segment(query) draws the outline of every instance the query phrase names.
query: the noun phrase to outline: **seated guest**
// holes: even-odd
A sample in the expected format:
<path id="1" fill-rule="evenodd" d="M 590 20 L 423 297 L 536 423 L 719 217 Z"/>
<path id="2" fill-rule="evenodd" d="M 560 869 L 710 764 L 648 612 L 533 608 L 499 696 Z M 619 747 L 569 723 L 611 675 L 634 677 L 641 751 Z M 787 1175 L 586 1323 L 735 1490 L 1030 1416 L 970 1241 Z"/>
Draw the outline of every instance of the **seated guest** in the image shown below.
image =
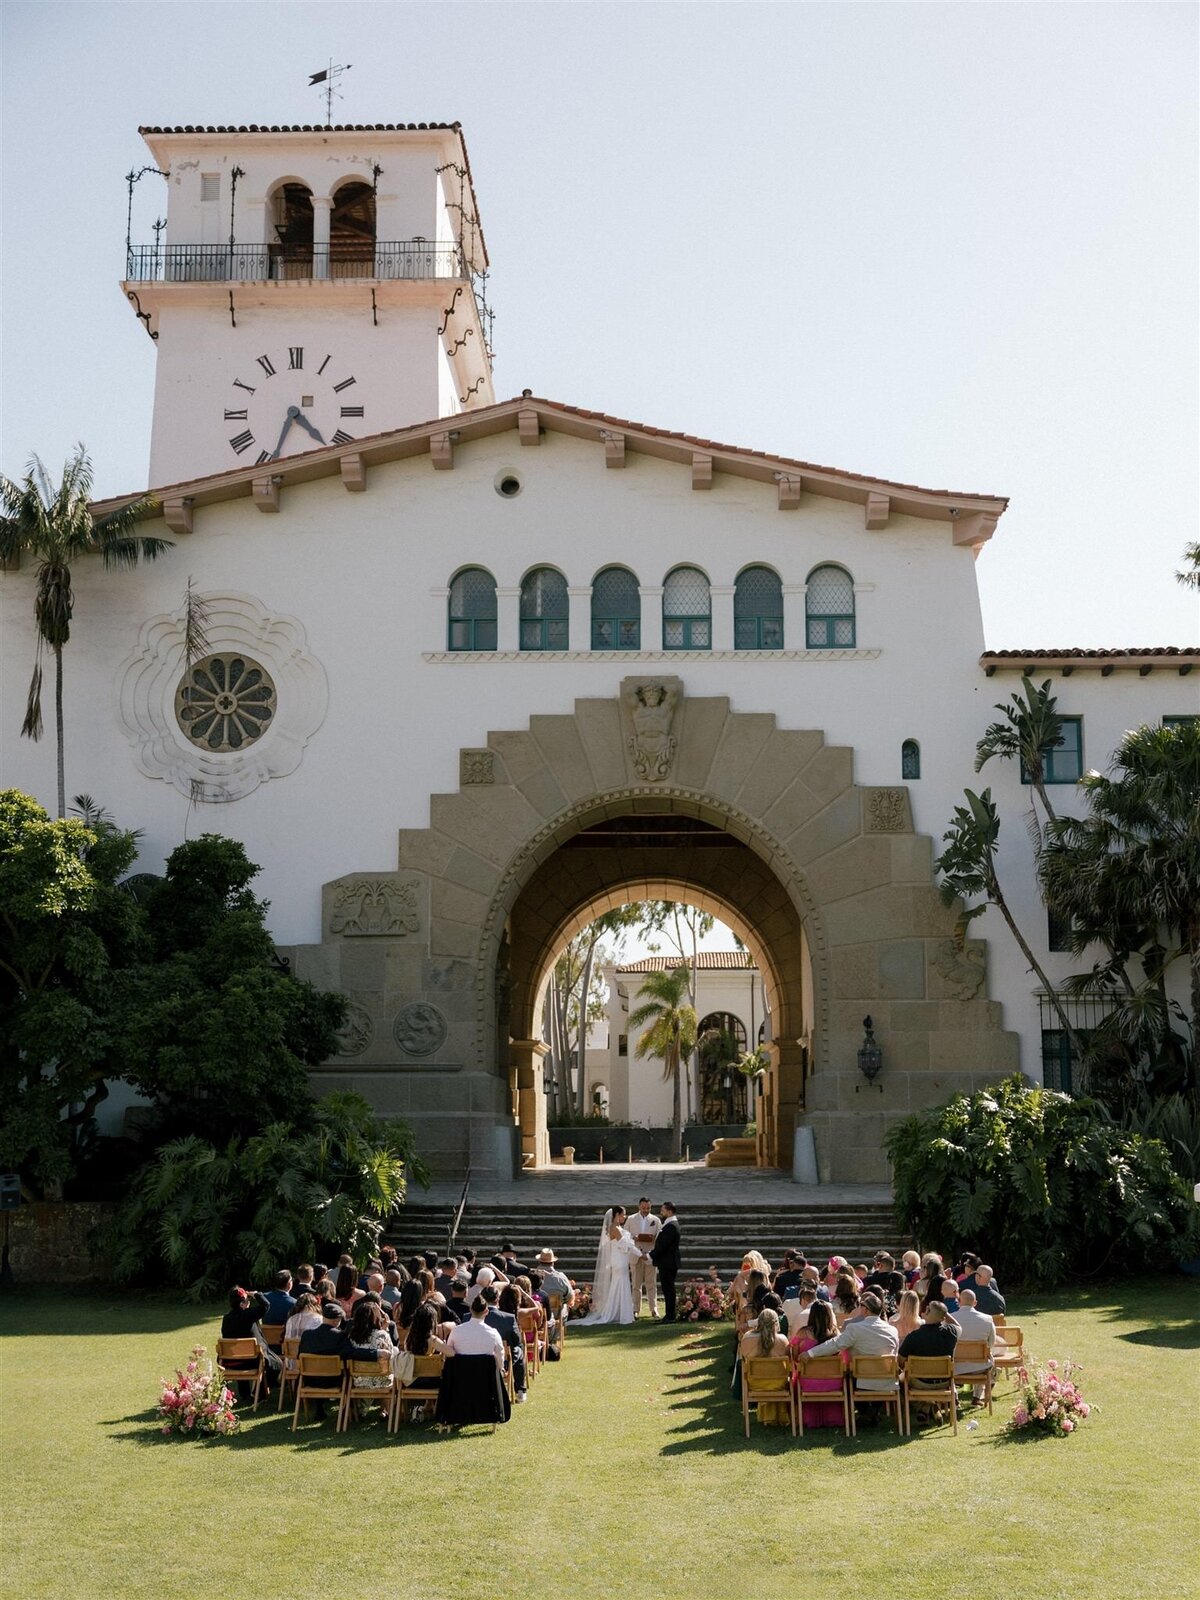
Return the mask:
<path id="1" fill-rule="evenodd" d="M 808 1396 L 818 1394 L 842 1394 L 842 1381 L 840 1377 L 823 1379 L 807 1378 L 800 1372 L 798 1379 L 798 1392 L 801 1398 L 802 1418 L 805 1427 L 841 1427 L 844 1421 L 842 1404 L 828 1400 L 810 1400 Z M 790 1339 L 791 1353 L 797 1357 L 808 1354 L 821 1345 L 833 1339 L 837 1331 L 833 1313 L 828 1304 L 816 1300 L 814 1291 L 807 1313 L 808 1325 Z"/>
<path id="2" fill-rule="evenodd" d="M 846 1322 L 840 1332 L 806 1351 L 799 1358 L 802 1363 L 815 1357 L 844 1350 L 849 1351 L 851 1355 L 876 1356 L 893 1356 L 897 1354 L 899 1342 L 895 1329 L 881 1319 L 882 1301 L 873 1291 L 868 1291 L 862 1298 L 863 1316 Z M 888 1390 L 892 1384 L 886 1379 L 863 1379 L 861 1388 Z M 809 1327 L 811 1332 L 812 1316 L 810 1312 Z"/>
<path id="3" fill-rule="evenodd" d="M 974 1275 L 976 1280 L 974 1290 L 978 1309 L 990 1316 L 1006 1315 L 1006 1301 L 996 1287 L 992 1268 L 985 1264 L 979 1264 Z M 964 1283 L 963 1287 L 970 1286 Z"/>
<path id="4" fill-rule="evenodd" d="M 393 1307 L 393 1318 L 398 1335 L 405 1334 L 411 1325 L 417 1309 L 424 1301 L 425 1297 L 420 1282 L 415 1278 L 411 1278 L 402 1285 L 400 1298 Z"/>
<path id="5" fill-rule="evenodd" d="M 447 1256 L 440 1263 L 439 1271 L 434 1280 L 434 1287 L 447 1302 L 450 1297 L 453 1281 L 458 1269 L 456 1260 Z"/>
<path id="6" fill-rule="evenodd" d="M 422 1256 L 412 1255 L 406 1263 L 406 1270 L 410 1278 L 415 1278 L 424 1268 L 424 1260 Z"/>
<path id="7" fill-rule="evenodd" d="M 973 1279 L 975 1271 L 980 1261 L 978 1254 L 969 1251 L 963 1253 L 953 1269 L 951 1274 L 960 1285 L 969 1278 Z M 974 1290 L 976 1284 L 972 1281 L 967 1285 Z"/>
<path id="8" fill-rule="evenodd" d="M 772 1285 L 774 1292 L 784 1301 L 797 1296 L 802 1278 L 802 1271 L 806 1263 L 803 1257 L 795 1250 L 788 1250 L 784 1254 L 781 1268 L 775 1275 Z"/>
<path id="9" fill-rule="evenodd" d="M 543 1248 L 536 1258 L 541 1279 L 540 1293 L 548 1301 L 550 1297 L 558 1297 L 561 1301 L 564 1313 L 574 1300 L 575 1291 L 568 1277 L 557 1268 L 555 1253 L 550 1248 Z M 557 1330 L 553 1337 L 557 1340 Z"/>
<path id="10" fill-rule="evenodd" d="M 400 1300 L 402 1283 L 401 1270 L 394 1267 L 386 1269 L 384 1286 L 380 1291 L 381 1300 L 388 1306 L 392 1307 Z"/>
<path id="11" fill-rule="evenodd" d="M 740 1270 L 732 1281 L 730 1287 L 737 1300 L 739 1307 L 744 1311 L 748 1304 L 750 1289 L 750 1275 L 755 1272 L 761 1273 L 764 1281 L 768 1281 L 771 1273 L 770 1265 L 760 1253 L 750 1249 L 744 1253 Z"/>
<path id="12" fill-rule="evenodd" d="M 849 1317 L 858 1310 L 859 1300 L 858 1279 L 853 1272 L 847 1271 L 838 1274 L 833 1290 L 833 1301 L 835 1309 L 844 1318 Z"/>
<path id="13" fill-rule="evenodd" d="M 895 1301 L 905 1288 L 905 1282 L 901 1273 L 895 1270 L 894 1258 L 887 1251 L 876 1251 L 874 1258 L 873 1270 L 864 1277 L 864 1287 L 875 1287 Z"/>
<path id="14" fill-rule="evenodd" d="M 920 1255 L 914 1250 L 904 1251 L 901 1262 L 901 1271 L 905 1281 L 905 1285 L 910 1288 L 914 1287 L 920 1275 Z"/>
<path id="15" fill-rule="evenodd" d="M 798 1297 L 784 1302 L 784 1309 L 787 1321 L 787 1332 L 790 1339 L 808 1326 L 811 1308 L 817 1299 L 816 1288 L 810 1283 L 802 1283 Z"/>
<path id="16" fill-rule="evenodd" d="M 326 1275 L 317 1280 L 314 1285 L 314 1291 L 322 1304 L 326 1301 L 334 1299 L 336 1294 L 335 1282 Z"/>
<path id="17" fill-rule="evenodd" d="M 958 1285 L 952 1276 L 947 1275 L 942 1280 L 940 1292 L 940 1297 L 948 1312 L 953 1317 L 959 1309 Z"/>
<path id="18" fill-rule="evenodd" d="M 357 1287 L 357 1274 L 352 1264 L 339 1266 L 336 1282 L 335 1297 L 345 1315 L 350 1316 L 354 1305 L 364 1292 Z"/>
<path id="19" fill-rule="evenodd" d="M 851 1274 L 855 1279 L 856 1288 L 861 1288 L 861 1284 L 846 1258 L 839 1255 L 834 1255 L 829 1260 L 822 1281 L 831 1292 L 836 1292 L 837 1277 L 843 1272 Z"/>
<path id="20" fill-rule="evenodd" d="M 509 1348 L 512 1365 L 515 1397 L 519 1402 L 523 1404 L 527 1388 L 527 1382 L 524 1335 L 518 1324 L 516 1311 L 503 1311 L 499 1305 L 499 1293 L 493 1284 L 482 1289 L 479 1299 L 487 1306 L 484 1321 L 498 1332 Z M 504 1285 L 505 1291 L 512 1291 L 512 1285 Z"/>
<path id="21" fill-rule="evenodd" d="M 486 1301 L 478 1296 L 472 1306 L 470 1319 L 454 1327 L 447 1341 L 446 1355 L 450 1358 L 457 1354 L 467 1355 L 492 1354 L 499 1368 L 503 1369 L 505 1346 L 500 1334 L 484 1320 L 489 1308 Z"/>
<path id="22" fill-rule="evenodd" d="M 377 1258 L 372 1258 L 368 1260 L 365 1270 L 358 1276 L 357 1287 L 365 1292 L 369 1289 L 367 1280 L 370 1275 L 377 1273 L 382 1277 L 382 1262 Z"/>
<path id="23" fill-rule="evenodd" d="M 340 1304 L 334 1299 L 326 1302 L 323 1308 L 322 1326 L 306 1331 L 301 1337 L 299 1354 L 304 1355 L 338 1355 L 344 1360 L 373 1361 L 377 1355 L 376 1348 L 368 1345 L 356 1345 L 342 1326 L 343 1314 Z M 327 1388 L 335 1395 L 342 1385 L 339 1376 L 312 1380 L 314 1387 Z M 325 1415 L 325 1402 L 317 1402 L 318 1417 Z"/>
<path id="24" fill-rule="evenodd" d="M 260 1323 L 269 1313 L 269 1303 L 265 1295 L 236 1286 L 229 1291 L 229 1307 L 222 1319 L 220 1337 L 230 1339 L 253 1338 L 264 1354 L 264 1378 L 269 1388 L 273 1375 L 281 1369 L 280 1357 L 268 1347 L 262 1334 Z M 254 1370 L 258 1363 L 252 1358 L 222 1363 L 228 1371 Z M 239 1381 L 237 1387 L 240 1399 L 250 1399 L 253 1385 Z"/>
<path id="25" fill-rule="evenodd" d="M 436 1250 L 429 1249 L 423 1252 L 423 1269 L 428 1271 L 432 1274 L 436 1274 L 439 1260 L 439 1256 Z"/>
<path id="26" fill-rule="evenodd" d="M 743 1361 L 760 1357 L 786 1359 L 789 1353 L 788 1339 L 781 1331 L 777 1312 L 765 1307 L 759 1314 L 756 1324 L 741 1337 L 738 1346 L 738 1357 Z M 756 1404 L 760 1423 L 771 1426 L 788 1425 L 790 1421 L 788 1406 L 783 1402 L 772 1401 L 766 1402 L 761 1401 Z"/>
<path id="27" fill-rule="evenodd" d="M 314 1288 L 318 1284 L 329 1275 L 329 1268 L 323 1263 L 318 1262 L 313 1264 L 312 1273 L 312 1283 Z"/>
<path id="28" fill-rule="evenodd" d="M 285 1324 L 295 1307 L 296 1302 L 292 1292 L 292 1277 L 290 1271 L 282 1269 L 275 1274 L 274 1286 L 263 1295 L 269 1306 L 268 1314 L 262 1319 L 270 1324 L 279 1325 Z"/>
<path id="29" fill-rule="evenodd" d="M 528 1274 L 530 1268 L 519 1261 L 511 1241 L 504 1241 L 499 1250 L 500 1261 L 500 1269 L 510 1280 L 522 1274 Z"/>
<path id="30" fill-rule="evenodd" d="M 497 1274 L 494 1268 L 485 1265 L 478 1268 L 474 1282 L 468 1290 L 466 1297 L 468 1306 L 472 1311 L 482 1289 L 491 1285 L 497 1280 Z"/>
<path id="31" fill-rule="evenodd" d="M 398 1262 L 397 1251 L 392 1245 L 386 1244 L 380 1247 L 379 1258 L 386 1278 L 386 1273 L 396 1267 Z"/>
<path id="32" fill-rule="evenodd" d="M 924 1311 L 924 1324 L 910 1332 L 900 1345 L 899 1351 L 902 1361 L 910 1356 L 929 1357 L 952 1355 L 958 1339 L 958 1328 L 949 1318 L 944 1304 L 939 1300 L 932 1300 Z"/>
<path id="33" fill-rule="evenodd" d="M 942 1258 L 935 1253 L 927 1253 L 921 1260 L 920 1272 L 917 1282 L 913 1285 L 920 1297 L 923 1307 L 930 1298 L 939 1299 L 941 1282 L 945 1275 Z"/>
<path id="34" fill-rule="evenodd" d="M 293 1295 L 297 1297 L 304 1292 L 312 1292 L 315 1280 L 313 1266 L 309 1264 L 302 1264 L 297 1270 L 292 1290 Z"/>
<path id="35" fill-rule="evenodd" d="M 301 1338 L 303 1333 L 322 1324 L 319 1298 L 311 1292 L 302 1292 L 297 1298 L 295 1306 L 284 1327 L 284 1340 L 295 1340 Z"/>
<path id="36" fill-rule="evenodd" d="M 434 1306 L 427 1302 L 418 1307 L 411 1324 L 404 1337 L 403 1348 L 414 1356 L 444 1354 L 447 1348 L 446 1340 L 440 1335 Z"/>
<path id="37" fill-rule="evenodd" d="M 395 1348 L 390 1323 L 380 1303 L 365 1297 L 355 1307 L 350 1324 L 349 1335 L 354 1344 L 371 1348 L 375 1354 L 390 1358 Z M 389 1388 L 389 1378 L 383 1375 L 354 1376 L 352 1389 L 365 1391 Z"/>
<path id="38" fill-rule="evenodd" d="M 761 1307 L 763 1297 L 770 1290 L 766 1275 L 762 1271 L 752 1270 L 748 1276 L 746 1290 L 745 1302 L 747 1311 L 752 1316 L 757 1315 Z"/>
<path id="39" fill-rule="evenodd" d="M 963 1340 L 984 1341 L 990 1351 L 998 1337 L 995 1325 L 991 1316 L 977 1309 L 975 1292 L 963 1288 L 960 1292 L 960 1306 L 954 1317 L 958 1327 L 958 1337 Z M 990 1358 L 982 1363 L 955 1359 L 955 1375 L 969 1377 L 991 1370 L 992 1363 Z M 974 1398 L 979 1401 L 983 1396 L 983 1386 L 977 1383 L 974 1387 Z"/>
<path id="40" fill-rule="evenodd" d="M 385 1286 L 385 1279 L 382 1273 L 377 1271 L 371 1271 L 366 1276 L 365 1282 L 362 1286 L 366 1295 L 370 1295 L 382 1300 L 382 1293 Z"/>
<path id="41" fill-rule="evenodd" d="M 457 1322 L 465 1321 L 471 1315 L 466 1296 L 469 1285 L 465 1276 L 456 1276 L 453 1281 L 449 1298 L 446 1304 L 444 1317 L 446 1321 Z"/>
<path id="42" fill-rule="evenodd" d="M 923 1325 L 920 1310 L 919 1298 L 914 1290 L 908 1289 L 901 1293 L 896 1314 L 890 1319 L 891 1325 L 895 1328 L 902 1343 L 909 1333 Z"/>

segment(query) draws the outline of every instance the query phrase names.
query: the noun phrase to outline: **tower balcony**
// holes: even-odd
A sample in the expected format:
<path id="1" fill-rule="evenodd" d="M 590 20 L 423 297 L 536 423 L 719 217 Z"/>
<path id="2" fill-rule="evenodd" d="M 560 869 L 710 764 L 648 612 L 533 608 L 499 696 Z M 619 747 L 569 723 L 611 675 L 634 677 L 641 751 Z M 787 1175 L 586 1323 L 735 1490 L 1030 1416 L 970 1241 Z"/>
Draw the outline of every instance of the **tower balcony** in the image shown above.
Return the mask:
<path id="1" fill-rule="evenodd" d="M 181 244 L 130 246 L 127 258 L 126 281 L 150 283 L 185 282 L 208 283 L 352 280 L 372 282 L 470 280 L 471 272 L 463 250 L 455 241 L 431 241 L 419 238 L 408 241 L 320 245 L 272 244 Z"/>

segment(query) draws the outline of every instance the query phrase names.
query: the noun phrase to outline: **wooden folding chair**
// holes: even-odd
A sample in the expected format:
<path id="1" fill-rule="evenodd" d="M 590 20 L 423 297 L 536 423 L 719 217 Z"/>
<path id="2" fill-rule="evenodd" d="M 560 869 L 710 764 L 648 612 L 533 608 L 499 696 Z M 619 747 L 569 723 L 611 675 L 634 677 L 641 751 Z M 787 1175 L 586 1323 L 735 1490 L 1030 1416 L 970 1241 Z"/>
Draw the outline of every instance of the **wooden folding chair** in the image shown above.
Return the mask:
<path id="1" fill-rule="evenodd" d="M 412 1377 L 406 1382 L 398 1384 L 393 1404 L 398 1426 L 402 1414 L 406 1419 L 411 1407 L 420 1404 L 436 1403 L 443 1365 L 446 1358 L 440 1354 L 414 1357 Z"/>
<path id="2" fill-rule="evenodd" d="M 1015 1379 L 1016 1370 L 1027 1364 L 1027 1357 L 1023 1341 L 1023 1332 L 1019 1326 L 1006 1324 L 997 1326 L 998 1339 L 992 1353 L 993 1364 L 997 1372 L 1007 1372 Z"/>
<path id="3" fill-rule="evenodd" d="M 525 1345 L 527 1382 L 531 1383 L 541 1370 L 541 1331 L 538 1324 L 537 1312 L 532 1308 L 523 1308 L 517 1312 L 518 1323 Z"/>
<path id="4" fill-rule="evenodd" d="M 984 1401 L 988 1414 L 992 1413 L 992 1393 L 994 1373 L 991 1348 L 987 1340 L 968 1340 L 960 1338 L 955 1347 L 954 1358 L 954 1368 L 956 1383 L 984 1387 Z"/>
<path id="5" fill-rule="evenodd" d="M 253 1382 L 252 1410 L 256 1412 L 261 1390 L 265 1381 L 265 1361 L 261 1347 L 253 1337 L 240 1338 L 218 1338 L 216 1345 L 216 1359 L 218 1372 L 223 1381 L 229 1384 Z"/>
<path id="6" fill-rule="evenodd" d="M 897 1356 L 852 1355 L 847 1390 L 847 1408 L 851 1436 L 857 1435 L 856 1411 L 859 1404 L 877 1404 L 895 1413 L 897 1435 L 903 1435 L 906 1431 L 902 1405 Z M 888 1384 L 886 1388 L 866 1387 L 867 1382 Z"/>
<path id="7" fill-rule="evenodd" d="M 309 1400 L 329 1402 L 337 1402 L 340 1415 L 341 1401 L 346 1381 L 342 1357 L 337 1355 L 318 1355 L 299 1353 L 297 1359 L 298 1370 L 295 1388 L 295 1404 L 291 1431 L 295 1431 L 302 1405 L 307 1417 L 307 1404 Z M 329 1379 L 337 1379 L 336 1386 L 329 1383 Z"/>
<path id="8" fill-rule="evenodd" d="M 289 1384 L 294 1385 L 298 1378 L 299 1338 L 283 1340 L 281 1346 L 281 1367 L 277 1410 L 282 1412 L 286 1390 Z"/>
<path id="9" fill-rule="evenodd" d="M 997 1329 L 1006 1325 L 1006 1316 L 1003 1314 L 997 1314 L 993 1313 L 993 1323 Z"/>
<path id="10" fill-rule="evenodd" d="M 750 1404 L 777 1403 L 786 1405 L 792 1436 L 796 1437 L 797 1429 L 795 1394 L 791 1381 L 791 1361 L 785 1357 L 767 1357 L 759 1356 L 741 1360 L 743 1418 L 746 1438 L 750 1438 Z"/>
<path id="11" fill-rule="evenodd" d="M 562 1296 L 556 1295 L 549 1295 L 548 1300 L 550 1312 L 557 1328 L 558 1344 L 560 1359 L 564 1352 L 566 1340 L 566 1330 L 568 1318 L 567 1309 Z"/>
<path id="12" fill-rule="evenodd" d="M 849 1437 L 851 1433 L 846 1396 L 846 1371 L 840 1353 L 809 1359 L 803 1366 L 796 1364 L 797 1413 L 798 1429 L 801 1436 L 804 1431 L 803 1404 L 806 1399 L 811 1403 L 840 1403 L 843 1416 L 843 1427 L 845 1435 Z M 837 1392 L 830 1390 L 806 1391 L 804 1385 L 810 1380 L 834 1380 L 838 1380 L 839 1388 Z"/>
<path id="13" fill-rule="evenodd" d="M 945 1405 L 950 1409 L 953 1433 L 957 1435 L 957 1391 L 954 1378 L 952 1355 L 932 1357 L 907 1356 L 901 1380 L 907 1426 L 906 1431 L 912 1435 L 912 1404 Z"/>
<path id="14" fill-rule="evenodd" d="M 278 1354 L 282 1344 L 285 1328 L 285 1324 L 274 1324 L 260 1323 L 259 1327 L 265 1343 L 274 1353 Z"/>
<path id="15" fill-rule="evenodd" d="M 346 1364 L 346 1380 L 343 1387 L 336 1431 L 341 1432 L 347 1429 L 355 1403 L 382 1404 L 386 1418 L 388 1432 L 395 1431 L 395 1399 L 398 1387 L 392 1368 L 391 1355 L 381 1351 L 375 1361 L 349 1360 Z M 387 1379 L 384 1387 L 356 1387 L 355 1379 Z"/>

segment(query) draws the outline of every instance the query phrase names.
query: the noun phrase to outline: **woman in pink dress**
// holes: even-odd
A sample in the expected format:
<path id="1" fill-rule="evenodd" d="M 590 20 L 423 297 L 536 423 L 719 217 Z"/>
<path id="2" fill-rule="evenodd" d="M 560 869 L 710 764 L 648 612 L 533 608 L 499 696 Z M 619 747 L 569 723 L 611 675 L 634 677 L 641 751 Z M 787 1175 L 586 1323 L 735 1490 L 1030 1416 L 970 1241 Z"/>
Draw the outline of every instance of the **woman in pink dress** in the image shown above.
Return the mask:
<path id="1" fill-rule="evenodd" d="M 799 1379 L 799 1391 L 802 1403 L 802 1420 L 805 1428 L 840 1427 L 844 1424 L 843 1408 L 840 1398 L 842 1383 L 840 1378 L 809 1378 L 801 1375 Z M 826 1302 L 815 1301 L 809 1311 L 808 1325 L 790 1342 L 793 1356 L 800 1355 L 835 1336 L 837 1329 L 833 1313 Z M 839 1395 L 837 1400 L 810 1400 L 808 1396 L 825 1393 Z"/>

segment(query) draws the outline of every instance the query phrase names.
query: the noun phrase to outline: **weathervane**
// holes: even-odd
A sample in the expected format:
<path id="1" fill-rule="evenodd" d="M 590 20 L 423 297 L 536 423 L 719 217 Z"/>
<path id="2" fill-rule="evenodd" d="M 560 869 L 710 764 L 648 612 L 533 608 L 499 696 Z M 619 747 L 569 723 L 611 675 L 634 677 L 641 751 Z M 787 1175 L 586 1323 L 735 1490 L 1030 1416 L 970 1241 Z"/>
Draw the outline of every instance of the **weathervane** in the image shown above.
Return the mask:
<path id="1" fill-rule="evenodd" d="M 326 103 L 326 126 L 332 125 L 332 102 L 334 98 L 343 98 L 335 86 L 336 82 L 344 72 L 350 70 L 352 64 L 335 64 L 331 57 L 326 69 L 311 75 L 309 79 L 309 86 L 324 85 L 322 93 Z"/>

